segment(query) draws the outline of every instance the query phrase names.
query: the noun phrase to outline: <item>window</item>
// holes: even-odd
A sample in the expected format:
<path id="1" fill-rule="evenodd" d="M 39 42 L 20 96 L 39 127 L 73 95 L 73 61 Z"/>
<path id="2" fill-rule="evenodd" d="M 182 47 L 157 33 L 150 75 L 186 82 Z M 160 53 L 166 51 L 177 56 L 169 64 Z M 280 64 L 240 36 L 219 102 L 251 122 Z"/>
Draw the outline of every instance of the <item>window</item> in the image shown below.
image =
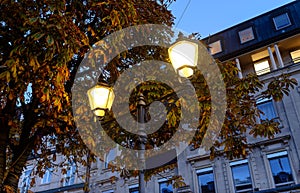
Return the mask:
<path id="1" fill-rule="evenodd" d="M 198 181 L 199 185 L 200 193 L 215 193 L 214 177 L 212 168 L 206 168 L 198 170 L 197 171 Z"/>
<path id="2" fill-rule="evenodd" d="M 216 53 L 222 52 L 221 41 L 219 40 L 213 43 L 209 44 L 209 50 L 211 55 L 218 54 Z"/>
<path id="3" fill-rule="evenodd" d="M 30 186 L 31 180 L 31 176 L 30 178 L 32 170 L 32 166 L 29 167 L 27 167 L 23 173 L 21 178 L 22 180 L 21 182 L 20 193 L 27 193 Z"/>
<path id="4" fill-rule="evenodd" d="M 259 61 L 261 62 L 254 63 L 254 68 L 257 75 L 260 75 L 270 72 L 270 66 L 268 60 L 263 60 L 265 61 Z"/>
<path id="5" fill-rule="evenodd" d="M 263 114 L 260 114 L 260 119 L 262 120 L 266 120 L 266 119 L 270 120 L 277 117 L 276 116 L 276 115 L 272 100 L 270 99 L 263 99 L 258 101 L 257 102 L 257 107 L 261 112 L 262 110 Z"/>
<path id="6" fill-rule="evenodd" d="M 240 40 L 240 43 L 244 43 L 254 39 L 254 35 L 252 27 L 250 27 L 248 28 L 238 32 Z"/>
<path id="7" fill-rule="evenodd" d="M 276 30 L 278 30 L 282 29 L 291 25 L 291 23 L 289 17 L 287 13 L 285 13 L 280 15 L 279 15 L 273 18 L 273 20 Z"/>
<path id="8" fill-rule="evenodd" d="M 75 178 L 76 166 L 73 162 L 72 165 L 71 163 L 69 167 L 68 165 L 67 172 L 65 175 L 64 183 L 63 186 L 66 186 L 73 185 L 75 181 Z"/>
<path id="9" fill-rule="evenodd" d="M 293 63 L 297 63 L 300 62 L 300 49 L 295 51 L 294 51 L 290 53 L 291 57 L 292 57 Z"/>
<path id="10" fill-rule="evenodd" d="M 52 173 L 53 169 L 51 168 L 47 168 L 44 175 L 43 176 L 41 183 L 42 184 L 50 183 L 51 181 Z"/>
<path id="11" fill-rule="evenodd" d="M 173 188 L 172 184 L 165 181 L 164 182 L 160 182 L 159 185 L 159 193 L 173 193 Z"/>
<path id="12" fill-rule="evenodd" d="M 293 177 L 291 167 L 289 161 L 288 156 L 286 151 L 282 151 L 284 152 L 280 152 L 267 155 L 267 157 L 269 160 L 270 166 L 272 173 L 275 185 L 276 185 L 276 187 L 287 185 L 293 183 Z"/>
<path id="13" fill-rule="evenodd" d="M 129 193 L 139 193 L 139 189 L 138 184 L 134 184 L 134 185 L 129 186 Z"/>
<path id="14" fill-rule="evenodd" d="M 230 163 L 232 171 L 233 179 L 236 192 L 241 193 L 247 192 L 252 190 L 252 182 L 251 178 L 248 164 L 247 160 L 241 160 L 239 161 L 238 161 Z"/>

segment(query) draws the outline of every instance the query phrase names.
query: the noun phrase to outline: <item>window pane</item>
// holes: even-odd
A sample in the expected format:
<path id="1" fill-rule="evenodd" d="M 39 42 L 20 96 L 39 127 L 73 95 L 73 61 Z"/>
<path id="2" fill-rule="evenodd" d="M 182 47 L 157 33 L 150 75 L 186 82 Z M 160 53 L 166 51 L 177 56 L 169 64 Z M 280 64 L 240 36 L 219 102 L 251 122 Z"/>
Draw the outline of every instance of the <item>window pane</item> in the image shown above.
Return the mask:
<path id="1" fill-rule="evenodd" d="M 260 75 L 270 72 L 270 66 L 268 60 L 265 60 L 254 64 L 255 71 L 257 75 Z"/>
<path id="2" fill-rule="evenodd" d="M 50 169 L 46 169 L 45 174 L 43 176 L 42 183 L 41 181 L 42 184 L 49 183 L 51 182 L 52 172 L 52 168 L 48 168 Z"/>
<path id="3" fill-rule="evenodd" d="M 257 104 L 257 108 L 264 113 L 260 115 L 262 120 L 266 120 L 267 119 L 272 120 L 270 119 L 276 118 L 275 110 L 273 104 L 271 100 L 261 103 L 259 103 Z"/>
<path id="4" fill-rule="evenodd" d="M 289 18 L 287 14 L 288 13 L 283 13 L 285 14 L 282 14 L 273 18 L 274 23 L 277 30 L 284 28 L 291 25 Z"/>
<path id="5" fill-rule="evenodd" d="M 254 35 L 252 27 L 248 28 L 244 30 L 238 32 L 241 44 L 242 43 L 244 43 L 254 39 Z"/>
<path id="6" fill-rule="evenodd" d="M 290 53 L 290 54 L 294 63 L 296 63 L 300 62 L 300 50 L 297 50 Z"/>
<path id="7" fill-rule="evenodd" d="M 160 193 L 173 193 L 173 189 L 172 184 L 168 184 L 167 182 L 161 182 L 163 183 L 159 183 L 159 185 Z"/>
<path id="8" fill-rule="evenodd" d="M 271 169 L 275 184 L 277 184 L 289 182 L 293 181 L 293 178 L 289 161 L 287 156 L 285 156 L 281 157 L 273 158 L 269 160 Z"/>
<path id="9" fill-rule="evenodd" d="M 221 41 L 219 40 L 210 44 L 209 45 L 209 50 L 211 54 L 212 55 L 216 54 L 220 52 L 222 52 Z"/>
<path id="10" fill-rule="evenodd" d="M 214 171 L 209 171 L 207 172 L 198 174 L 198 180 L 199 186 L 201 191 L 199 192 L 204 193 L 215 193 L 214 179 L 213 172 Z"/>
<path id="11" fill-rule="evenodd" d="M 252 183 L 250 174 L 248 164 L 242 164 L 240 165 L 232 166 L 233 179 L 234 181 L 235 187 L 237 191 L 242 190 L 247 190 L 252 189 Z"/>

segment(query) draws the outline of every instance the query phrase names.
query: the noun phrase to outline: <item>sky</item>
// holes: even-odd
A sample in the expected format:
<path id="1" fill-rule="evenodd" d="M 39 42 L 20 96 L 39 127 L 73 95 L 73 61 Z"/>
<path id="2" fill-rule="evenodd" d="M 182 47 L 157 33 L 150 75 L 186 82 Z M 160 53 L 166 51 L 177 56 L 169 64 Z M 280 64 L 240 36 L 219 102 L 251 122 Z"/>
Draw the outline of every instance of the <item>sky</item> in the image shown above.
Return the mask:
<path id="1" fill-rule="evenodd" d="M 294 0 L 252 0 L 248 1 L 242 0 L 177 0 L 173 3 L 169 7 L 176 18 L 175 23 L 175 27 L 181 31 L 187 32 L 188 34 L 196 32 L 200 33 L 202 39 L 208 36 L 216 33 L 230 27 L 247 20 L 264 13 L 281 6 L 293 1 Z M 184 12 L 185 8 L 187 10 Z"/>

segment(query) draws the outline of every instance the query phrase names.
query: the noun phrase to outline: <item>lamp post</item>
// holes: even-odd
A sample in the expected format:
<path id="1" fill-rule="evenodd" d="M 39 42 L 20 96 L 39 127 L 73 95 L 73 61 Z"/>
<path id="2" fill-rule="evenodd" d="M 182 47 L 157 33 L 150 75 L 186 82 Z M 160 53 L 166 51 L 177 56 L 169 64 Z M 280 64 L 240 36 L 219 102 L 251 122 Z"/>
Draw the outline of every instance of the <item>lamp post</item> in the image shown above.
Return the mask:
<path id="1" fill-rule="evenodd" d="M 196 43 L 185 40 L 174 43 L 168 50 L 169 57 L 171 61 L 173 67 L 177 74 L 182 77 L 191 78 L 197 65 L 198 55 L 198 44 Z M 91 109 L 97 117 L 104 118 L 106 111 L 110 110 L 113 103 L 114 97 L 113 89 L 106 84 L 100 83 L 90 89 L 87 92 Z M 147 135 L 143 124 L 139 124 L 141 125 L 138 129 L 138 133 L 139 137 L 137 142 L 139 151 L 138 158 L 141 165 L 139 172 L 139 193 L 145 193 L 145 183 L 144 179 L 145 163 L 145 147 L 147 140 Z M 137 98 L 137 121 L 140 123 L 146 123 L 146 111 L 145 109 L 146 103 L 144 95 L 140 93 Z"/>

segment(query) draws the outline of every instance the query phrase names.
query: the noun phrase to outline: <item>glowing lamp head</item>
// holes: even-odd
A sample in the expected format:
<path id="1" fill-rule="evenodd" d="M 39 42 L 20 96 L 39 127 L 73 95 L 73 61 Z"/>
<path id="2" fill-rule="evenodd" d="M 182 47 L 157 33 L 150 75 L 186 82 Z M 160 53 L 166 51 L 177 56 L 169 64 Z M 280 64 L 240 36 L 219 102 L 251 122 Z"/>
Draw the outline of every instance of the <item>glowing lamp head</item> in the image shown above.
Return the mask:
<path id="1" fill-rule="evenodd" d="M 194 42 L 184 40 L 174 43 L 168 50 L 169 56 L 174 69 L 178 75 L 182 76 L 187 78 L 192 76 L 197 65 L 198 55 L 198 44 Z"/>
<path id="2" fill-rule="evenodd" d="M 109 86 L 105 84 L 98 84 L 87 91 L 88 96 L 89 100 L 90 107 L 96 116 L 103 117 L 105 114 L 105 112 L 111 109 L 115 95 L 114 94 L 112 87 Z"/>

